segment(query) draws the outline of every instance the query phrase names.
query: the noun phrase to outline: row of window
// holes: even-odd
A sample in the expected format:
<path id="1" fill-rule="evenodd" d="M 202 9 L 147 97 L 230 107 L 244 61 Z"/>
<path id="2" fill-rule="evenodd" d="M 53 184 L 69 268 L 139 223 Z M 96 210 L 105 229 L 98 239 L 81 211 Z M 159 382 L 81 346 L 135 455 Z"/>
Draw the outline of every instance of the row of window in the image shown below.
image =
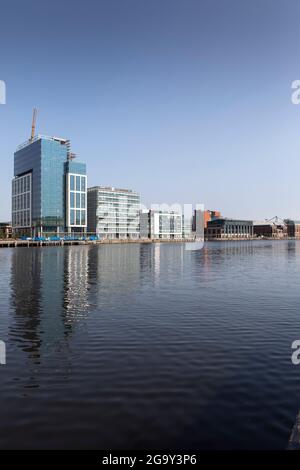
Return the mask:
<path id="1" fill-rule="evenodd" d="M 31 190 L 31 174 L 29 174 L 16 178 L 12 181 L 12 194 L 13 196 L 32 191 Z"/>
<path id="2" fill-rule="evenodd" d="M 84 192 L 75 192 L 71 191 L 70 194 L 70 208 L 79 209 L 85 209 L 86 207 L 86 193 Z"/>
<path id="3" fill-rule="evenodd" d="M 86 211 L 84 210 L 77 210 L 71 209 L 70 212 L 70 225 L 72 226 L 76 225 L 74 226 L 86 225 Z"/>
<path id="4" fill-rule="evenodd" d="M 115 228 L 119 228 L 121 227 L 126 228 L 130 227 L 131 228 L 138 229 L 139 227 L 139 225 L 133 224 L 98 224 L 98 227 L 102 227 L 102 228 L 106 227 L 110 227 L 111 229 Z"/>
<path id="5" fill-rule="evenodd" d="M 137 233 L 137 234 L 139 233 L 139 229 L 135 229 L 127 230 L 127 229 L 125 230 L 121 228 L 117 229 L 113 229 L 106 227 L 97 227 L 97 232 L 99 233 L 103 232 L 112 233 Z"/>
<path id="6" fill-rule="evenodd" d="M 70 175 L 70 190 L 73 191 L 80 191 L 85 192 L 86 190 L 86 176 L 74 175 Z"/>
<path id="7" fill-rule="evenodd" d="M 14 196 L 13 195 L 12 202 L 12 211 L 14 212 L 16 211 L 30 209 L 31 205 L 30 197 L 30 193 L 28 192 L 20 195 Z"/>
<path id="8" fill-rule="evenodd" d="M 206 231 L 208 231 L 208 234 L 230 234 L 230 235 L 234 234 L 238 234 L 242 235 L 243 234 L 247 234 L 252 233 L 252 232 L 251 228 L 243 230 L 235 231 L 237 230 L 232 231 L 228 231 L 219 229 L 212 229 L 210 228 Z"/>
<path id="9" fill-rule="evenodd" d="M 30 210 L 26 210 L 24 211 L 14 212 L 12 215 L 12 226 L 15 227 L 30 227 L 31 225 L 31 223 Z"/>
<path id="10" fill-rule="evenodd" d="M 138 195 L 134 196 L 135 195 L 127 195 L 111 193 L 112 194 L 105 194 L 101 193 L 98 195 L 98 199 L 101 200 L 106 200 L 106 199 L 118 201 L 116 200 L 122 200 L 126 199 L 127 200 L 131 200 L 134 202 L 139 202 L 140 198 Z"/>
<path id="11" fill-rule="evenodd" d="M 103 201 L 96 205 L 96 208 L 108 207 L 111 208 L 120 208 L 118 209 L 123 210 L 130 209 L 136 211 L 140 211 L 140 204 L 136 204 L 128 203 L 121 204 L 117 202 L 113 202 Z"/>
<path id="12" fill-rule="evenodd" d="M 225 232 L 230 232 L 228 233 L 237 232 L 247 232 L 252 230 L 252 226 L 244 226 L 240 225 L 242 226 L 225 226 L 224 231 Z"/>

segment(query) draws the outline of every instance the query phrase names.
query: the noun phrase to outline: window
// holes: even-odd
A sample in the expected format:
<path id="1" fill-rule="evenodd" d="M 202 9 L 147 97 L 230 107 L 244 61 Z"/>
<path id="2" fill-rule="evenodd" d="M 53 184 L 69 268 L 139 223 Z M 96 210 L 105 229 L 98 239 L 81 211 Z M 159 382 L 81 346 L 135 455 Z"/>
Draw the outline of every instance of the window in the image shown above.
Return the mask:
<path id="1" fill-rule="evenodd" d="M 76 225 L 80 225 L 80 210 L 76 210 Z"/>
<path id="2" fill-rule="evenodd" d="M 75 194 L 76 193 L 72 192 L 70 194 L 70 207 L 73 207 L 71 208 L 75 207 Z"/>
<path id="3" fill-rule="evenodd" d="M 75 177 L 72 175 L 70 175 L 70 188 L 73 192 L 75 189 Z"/>
<path id="4" fill-rule="evenodd" d="M 75 212 L 76 211 L 72 210 L 70 212 L 70 223 L 71 225 L 75 225 Z"/>
<path id="5" fill-rule="evenodd" d="M 76 208 L 80 208 L 80 193 L 76 193 Z"/>
<path id="6" fill-rule="evenodd" d="M 83 175 L 83 177 L 81 177 L 81 191 L 85 192 L 86 188 L 86 179 Z"/>
<path id="7" fill-rule="evenodd" d="M 13 181 L 12 202 L 12 210 L 13 212 L 12 217 L 14 222 L 14 226 L 20 226 L 24 227 L 30 226 L 31 222 L 31 174 L 28 174 L 17 178 Z"/>
<path id="8" fill-rule="evenodd" d="M 85 225 L 86 223 L 86 216 L 85 211 L 81 211 L 81 225 Z"/>
<path id="9" fill-rule="evenodd" d="M 76 176 L 76 191 L 80 191 L 80 176 Z"/>
<path id="10" fill-rule="evenodd" d="M 81 194 L 81 208 L 85 209 L 84 208 L 86 207 L 85 202 L 85 194 Z"/>

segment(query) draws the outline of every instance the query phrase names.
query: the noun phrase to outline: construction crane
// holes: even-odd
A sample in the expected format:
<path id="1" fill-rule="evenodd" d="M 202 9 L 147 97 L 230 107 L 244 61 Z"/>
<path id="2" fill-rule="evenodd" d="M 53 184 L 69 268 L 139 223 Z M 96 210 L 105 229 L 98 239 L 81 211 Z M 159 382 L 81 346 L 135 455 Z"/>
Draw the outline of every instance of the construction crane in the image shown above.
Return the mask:
<path id="1" fill-rule="evenodd" d="M 281 225 L 285 223 L 284 219 L 281 218 L 277 216 L 275 216 L 270 219 L 266 219 L 266 222 L 272 222 L 276 225 Z"/>
<path id="2" fill-rule="evenodd" d="M 32 124 L 31 131 L 31 135 L 30 142 L 32 142 L 34 138 L 35 134 L 36 121 L 37 115 L 37 108 L 34 108 L 33 111 Z"/>

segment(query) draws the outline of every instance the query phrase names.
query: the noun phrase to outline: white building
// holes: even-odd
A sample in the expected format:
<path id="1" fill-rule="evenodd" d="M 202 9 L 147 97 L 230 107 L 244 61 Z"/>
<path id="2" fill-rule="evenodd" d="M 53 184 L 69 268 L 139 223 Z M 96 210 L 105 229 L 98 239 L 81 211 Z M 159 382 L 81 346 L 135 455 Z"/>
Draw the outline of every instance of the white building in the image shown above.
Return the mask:
<path id="1" fill-rule="evenodd" d="M 169 211 L 148 210 L 146 211 L 142 211 L 140 215 L 140 234 L 141 238 L 160 239 L 178 239 L 182 238 L 182 214 Z"/>
<path id="2" fill-rule="evenodd" d="M 102 238 L 117 239 L 124 239 L 129 238 L 134 239 L 139 238 L 140 232 L 139 224 L 140 206 L 140 195 L 132 190 L 97 186 L 88 189 L 88 232 L 96 234 Z"/>

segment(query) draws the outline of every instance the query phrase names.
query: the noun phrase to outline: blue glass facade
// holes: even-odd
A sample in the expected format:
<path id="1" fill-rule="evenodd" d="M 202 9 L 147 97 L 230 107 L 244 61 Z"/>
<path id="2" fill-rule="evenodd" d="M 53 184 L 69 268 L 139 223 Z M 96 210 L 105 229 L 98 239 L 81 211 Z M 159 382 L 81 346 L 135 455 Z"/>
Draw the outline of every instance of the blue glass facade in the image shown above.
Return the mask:
<path id="1" fill-rule="evenodd" d="M 31 206 L 32 204 L 30 226 L 32 227 L 40 224 L 41 214 L 41 139 L 34 142 L 15 152 L 14 157 L 14 178 L 19 177 L 26 174 L 31 173 L 32 179 L 32 183 Z"/>
<path id="2" fill-rule="evenodd" d="M 67 148 L 63 141 L 59 141 L 42 139 L 41 144 L 41 222 L 43 227 L 47 227 L 47 230 L 54 230 L 58 227 L 60 231 L 64 230 L 65 221 L 64 186 L 64 167 L 67 157 Z"/>
<path id="3" fill-rule="evenodd" d="M 32 234 L 39 234 L 43 232 L 63 232 L 68 225 L 66 221 L 67 217 L 67 201 L 68 197 L 66 185 L 66 176 L 71 172 L 75 175 L 86 175 L 86 169 L 85 164 L 77 162 L 68 161 L 68 148 L 66 140 L 53 137 L 41 136 L 37 136 L 33 142 L 28 142 L 19 148 L 14 155 L 14 173 L 13 188 L 14 208 L 18 205 L 19 200 L 24 200 L 15 193 L 21 185 L 17 184 L 19 178 L 29 174 L 31 175 L 31 218 L 30 225 Z M 18 213 L 12 214 L 12 219 L 19 223 L 15 223 L 14 226 L 20 228 L 20 223 L 19 222 L 28 218 L 23 217 L 19 209 Z"/>

